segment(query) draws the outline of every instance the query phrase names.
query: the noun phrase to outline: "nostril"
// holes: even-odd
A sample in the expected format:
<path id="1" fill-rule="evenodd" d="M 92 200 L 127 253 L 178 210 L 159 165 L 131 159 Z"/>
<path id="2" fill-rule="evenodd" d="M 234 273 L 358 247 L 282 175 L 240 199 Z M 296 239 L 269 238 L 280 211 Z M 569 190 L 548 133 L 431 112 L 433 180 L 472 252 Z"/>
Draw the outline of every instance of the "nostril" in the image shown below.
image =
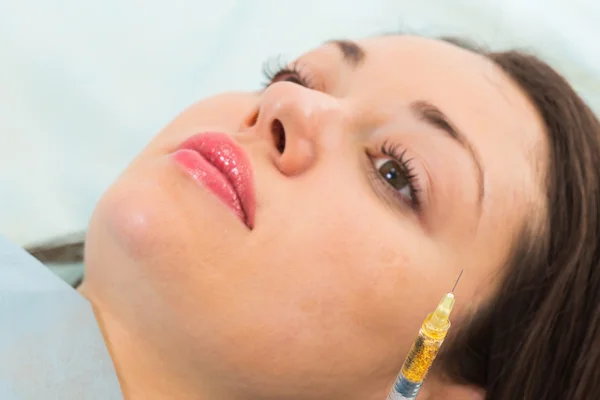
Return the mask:
<path id="1" fill-rule="evenodd" d="M 285 130 L 283 124 L 276 118 L 271 125 L 271 131 L 273 139 L 275 146 L 280 154 L 283 154 L 286 144 Z"/>

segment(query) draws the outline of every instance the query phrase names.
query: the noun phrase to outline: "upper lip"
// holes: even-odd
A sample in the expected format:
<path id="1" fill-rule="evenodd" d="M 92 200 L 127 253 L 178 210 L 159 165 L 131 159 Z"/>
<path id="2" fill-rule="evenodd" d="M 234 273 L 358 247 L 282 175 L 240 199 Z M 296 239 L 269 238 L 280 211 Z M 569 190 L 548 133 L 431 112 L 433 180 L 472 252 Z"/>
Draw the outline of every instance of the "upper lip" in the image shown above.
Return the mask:
<path id="1" fill-rule="evenodd" d="M 180 149 L 190 149 L 195 151 L 201 155 L 219 171 L 227 179 L 234 189 L 238 197 L 247 220 L 245 222 L 251 230 L 254 225 L 254 216 L 255 206 L 254 191 L 252 179 L 252 169 L 247 155 L 243 148 L 236 143 L 228 134 L 213 132 L 194 135 L 181 144 Z"/>

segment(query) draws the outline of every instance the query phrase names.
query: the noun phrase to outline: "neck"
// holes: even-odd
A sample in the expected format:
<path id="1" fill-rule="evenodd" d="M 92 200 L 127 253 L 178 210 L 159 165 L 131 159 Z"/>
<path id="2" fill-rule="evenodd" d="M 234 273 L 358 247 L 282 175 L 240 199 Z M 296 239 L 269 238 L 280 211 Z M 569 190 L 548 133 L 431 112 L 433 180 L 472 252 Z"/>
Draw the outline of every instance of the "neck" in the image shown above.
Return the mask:
<path id="1" fill-rule="evenodd" d="M 241 395 L 222 386 L 217 387 L 215 382 L 225 383 L 220 376 L 210 377 L 196 366 L 185 362 L 185 356 L 179 356 L 171 349 L 162 347 L 148 339 L 148 335 L 133 325 L 125 323 L 92 295 L 82 286 L 77 290 L 91 303 L 97 321 L 117 373 L 124 400 L 162 400 L 166 399 L 179 400 L 251 400 L 255 396 Z M 443 384 L 432 374 L 424 385 L 417 399 L 421 400 L 456 399 L 483 400 L 482 391 L 473 389 L 465 390 L 465 387 Z M 385 399 L 387 391 L 383 390 L 368 396 L 369 400 Z M 305 398 L 315 398 L 314 395 Z"/>
<path id="2" fill-rule="evenodd" d="M 116 370 L 123 395 L 125 400 L 162 400 L 166 398 L 176 400 L 189 400 L 230 399 L 213 389 L 209 388 L 202 383 L 201 374 L 192 367 L 176 360 L 170 355 L 168 350 L 160 348 L 154 344 L 147 341 L 145 335 L 115 318 L 101 303 L 88 296 L 84 287 L 80 287 L 79 292 L 90 301 L 104 339 Z"/>

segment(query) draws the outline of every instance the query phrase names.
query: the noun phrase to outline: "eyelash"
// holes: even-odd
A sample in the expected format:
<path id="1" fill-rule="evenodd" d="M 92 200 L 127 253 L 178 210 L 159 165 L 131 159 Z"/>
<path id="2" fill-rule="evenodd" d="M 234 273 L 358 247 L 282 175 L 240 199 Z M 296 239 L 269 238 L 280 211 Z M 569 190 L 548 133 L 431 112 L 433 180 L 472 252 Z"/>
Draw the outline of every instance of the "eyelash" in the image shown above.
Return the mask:
<path id="1" fill-rule="evenodd" d="M 421 190 L 418 181 L 418 177 L 412 164 L 413 160 L 406 157 L 406 150 L 401 150 L 400 145 L 391 143 L 388 140 L 384 141 L 379 150 L 382 155 L 390 158 L 398 163 L 400 167 L 400 171 L 406 180 L 412 198 L 408 199 L 390 185 L 381 175 L 375 165 L 371 161 L 373 175 L 383 186 L 386 191 L 395 199 L 409 205 L 414 210 L 418 212 L 421 210 Z M 370 156 L 372 159 L 377 157 Z"/>
<path id="2" fill-rule="evenodd" d="M 380 154 L 392 159 L 398 163 L 407 182 L 411 195 L 411 200 L 409 201 L 389 184 L 381 175 L 371 160 L 373 178 L 385 188 L 386 192 L 394 199 L 408 205 L 417 212 L 421 209 L 420 192 L 417 176 L 414 172 L 412 165 L 412 159 L 406 159 L 406 151 L 401 151 L 399 145 L 384 141 L 379 150 Z M 313 77 L 303 68 L 297 63 L 287 63 L 283 62 L 281 57 L 275 57 L 264 62 L 262 70 L 265 81 L 262 86 L 266 88 L 277 82 L 286 81 L 298 84 L 308 88 L 314 88 Z"/>
<path id="3" fill-rule="evenodd" d="M 277 82 L 284 81 L 292 82 L 311 89 L 315 87 L 313 77 L 301 65 L 296 62 L 290 63 L 284 62 L 280 56 L 269 59 L 263 65 L 262 72 L 266 81 L 262 84 L 264 89 Z"/>

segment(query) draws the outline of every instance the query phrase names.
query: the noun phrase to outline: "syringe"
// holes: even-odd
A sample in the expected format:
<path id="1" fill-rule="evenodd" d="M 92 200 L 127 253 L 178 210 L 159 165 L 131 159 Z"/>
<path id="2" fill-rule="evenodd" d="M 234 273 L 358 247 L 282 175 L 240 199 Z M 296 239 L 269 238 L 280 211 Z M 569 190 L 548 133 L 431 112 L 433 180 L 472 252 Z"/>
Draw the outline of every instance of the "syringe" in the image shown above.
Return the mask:
<path id="1" fill-rule="evenodd" d="M 388 400 L 414 400 L 418 394 L 426 375 L 437 355 L 451 325 L 449 317 L 455 302 L 453 292 L 462 274 L 462 270 L 452 291 L 444 295 L 436 309 L 427 316 L 411 349 L 407 356 L 400 373 L 388 397 Z"/>

